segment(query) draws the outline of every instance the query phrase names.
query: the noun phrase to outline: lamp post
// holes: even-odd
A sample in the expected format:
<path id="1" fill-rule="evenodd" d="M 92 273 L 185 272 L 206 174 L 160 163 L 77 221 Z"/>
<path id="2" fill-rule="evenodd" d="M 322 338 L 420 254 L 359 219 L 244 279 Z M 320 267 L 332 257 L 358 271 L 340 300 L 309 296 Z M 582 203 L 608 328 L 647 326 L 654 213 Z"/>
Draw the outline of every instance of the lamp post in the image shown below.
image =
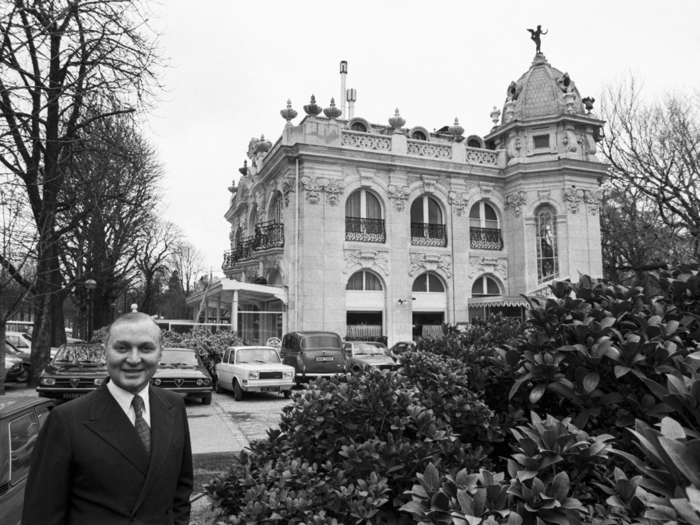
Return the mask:
<path id="1" fill-rule="evenodd" d="M 85 280 L 85 287 L 88 292 L 88 331 L 87 338 L 89 342 L 92 338 L 93 328 L 93 292 L 97 285 L 96 281 L 92 279 Z"/>

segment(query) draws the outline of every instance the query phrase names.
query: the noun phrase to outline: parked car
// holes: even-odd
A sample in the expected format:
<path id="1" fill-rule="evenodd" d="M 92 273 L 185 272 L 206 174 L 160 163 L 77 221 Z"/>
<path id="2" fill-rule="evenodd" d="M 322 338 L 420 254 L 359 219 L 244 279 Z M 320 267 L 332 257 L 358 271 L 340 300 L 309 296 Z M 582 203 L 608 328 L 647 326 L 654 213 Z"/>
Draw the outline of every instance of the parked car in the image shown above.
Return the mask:
<path id="1" fill-rule="evenodd" d="M 54 406 L 53 401 L 34 397 L 22 397 L 0 396 L 0 523 L 11 525 L 20 524 L 21 521 L 25 487 L 33 450 L 39 431 L 49 412 Z"/>
<path id="2" fill-rule="evenodd" d="M 398 342 L 391 346 L 389 350 L 392 355 L 397 355 L 408 351 L 412 351 L 416 349 L 416 345 L 414 341 L 401 341 L 403 342 Z"/>
<path id="3" fill-rule="evenodd" d="M 385 345 L 379 342 L 347 342 L 343 344 L 343 350 L 348 360 L 348 369 L 357 372 L 368 366 L 380 369 L 396 370 L 399 366 Z"/>
<path id="4" fill-rule="evenodd" d="M 280 352 L 283 363 L 293 367 L 295 371 L 295 382 L 304 383 L 315 378 L 340 374 L 347 372 L 347 363 L 342 348 L 342 341 L 339 335 L 333 332 L 315 331 L 306 331 L 302 332 L 291 332 L 284 335 Z"/>
<path id="5" fill-rule="evenodd" d="M 23 372 L 24 374 L 23 362 L 21 358 L 15 355 L 8 354 L 6 350 L 4 361 L 4 378 L 6 382 L 17 382 L 17 378 L 22 376 Z"/>
<path id="6" fill-rule="evenodd" d="M 157 371 L 151 381 L 153 385 L 170 390 L 190 398 L 200 398 L 203 405 L 210 405 L 212 398 L 212 380 L 211 376 L 194 349 L 185 348 L 163 348 L 161 358 Z"/>
<path id="7" fill-rule="evenodd" d="M 25 355 L 29 356 L 31 352 L 32 338 L 30 334 L 24 332 L 12 331 L 6 331 L 6 341 L 10 342 L 12 345 Z M 53 358 L 58 350 L 59 349 L 51 346 L 50 355 Z"/>
<path id="8" fill-rule="evenodd" d="M 14 346 L 9 341 L 5 341 L 4 350 L 5 348 L 5 357 L 10 356 L 20 360 L 20 367 L 16 369 L 16 360 L 11 360 L 12 371 L 7 367 L 7 359 L 5 369 L 6 373 L 5 380 L 22 383 L 28 381 L 30 375 L 29 371 L 30 361 L 30 353 L 26 352 L 22 352 Z"/>
<path id="9" fill-rule="evenodd" d="M 106 368 L 104 347 L 100 344 L 64 344 L 58 350 L 55 356 L 42 372 L 40 378 L 40 384 L 36 389 L 39 396 L 60 399 L 73 399 L 91 392 L 104 382 L 108 375 Z"/>
<path id="10" fill-rule="evenodd" d="M 222 357 L 222 361 L 215 366 L 216 374 L 216 390 L 218 394 L 226 390 L 233 390 L 236 401 L 241 401 L 245 392 L 281 392 L 285 398 L 289 398 L 294 381 L 295 371 L 293 367 L 283 364 L 279 354 L 275 348 L 263 346 L 228 347 Z"/>

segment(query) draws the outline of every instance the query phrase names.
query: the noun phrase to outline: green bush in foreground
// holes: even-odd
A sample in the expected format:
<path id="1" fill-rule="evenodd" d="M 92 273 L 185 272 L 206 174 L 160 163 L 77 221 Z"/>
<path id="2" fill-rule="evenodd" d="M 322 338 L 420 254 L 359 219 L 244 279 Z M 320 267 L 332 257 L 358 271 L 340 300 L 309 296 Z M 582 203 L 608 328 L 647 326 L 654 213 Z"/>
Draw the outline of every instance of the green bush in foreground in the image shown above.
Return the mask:
<path id="1" fill-rule="evenodd" d="M 521 330 L 495 318 L 463 334 L 447 328 L 443 339 L 423 341 L 416 352 L 403 354 L 400 373 L 372 372 L 319 382 L 295 397 L 295 403 L 284 410 L 280 430 L 269 430 L 269 439 L 253 443 L 234 476 L 213 482 L 207 489 L 228 523 L 316 523 L 542 525 L 700 524 L 700 286 L 697 266 L 687 266 L 646 275 L 644 287 L 611 286 L 583 275 L 578 284 L 561 282 L 551 286 L 552 297 L 532 299 L 527 321 Z"/>

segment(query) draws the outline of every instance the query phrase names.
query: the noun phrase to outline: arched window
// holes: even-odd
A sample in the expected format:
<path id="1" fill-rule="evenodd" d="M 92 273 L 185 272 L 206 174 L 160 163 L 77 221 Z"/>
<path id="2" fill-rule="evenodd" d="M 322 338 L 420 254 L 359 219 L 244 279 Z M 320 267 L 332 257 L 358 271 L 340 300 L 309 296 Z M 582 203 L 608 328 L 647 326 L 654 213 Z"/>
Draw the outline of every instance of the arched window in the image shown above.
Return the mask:
<path id="1" fill-rule="evenodd" d="M 474 139 L 469 139 L 467 143 L 467 146 L 473 148 L 481 148 L 482 146 L 480 142 L 478 140 Z"/>
<path id="2" fill-rule="evenodd" d="M 348 198 L 346 202 L 346 240 L 350 241 L 373 242 L 384 243 L 386 238 L 385 229 L 385 223 L 382 217 L 382 208 L 379 200 L 374 194 L 363 188 L 352 193 Z"/>
<path id="3" fill-rule="evenodd" d="M 447 246 L 447 237 L 441 207 L 434 198 L 425 195 L 418 198 L 412 203 L 411 210 L 411 243 L 415 245 Z"/>
<path id="4" fill-rule="evenodd" d="M 359 291 L 380 291 L 383 289 L 382 284 L 379 278 L 371 272 L 367 271 L 358 271 L 350 277 L 346 286 L 346 290 Z"/>
<path id="5" fill-rule="evenodd" d="M 364 132 L 368 131 L 366 126 L 363 122 L 356 121 L 352 123 L 351 128 L 352 131 Z"/>
<path id="6" fill-rule="evenodd" d="M 538 283 L 543 283 L 559 276 L 558 257 L 556 213 L 554 209 L 550 206 L 542 206 L 536 210 L 536 232 Z"/>
<path id="7" fill-rule="evenodd" d="M 493 206 L 486 202 L 481 201 L 474 204 L 470 211 L 470 245 L 471 249 L 500 250 L 503 248 L 503 244 L 498 216 Z"/>
<path id="8" fill-rule="evenodd" d="M 258 221 L 258 214 L 257 205 L 253 205 L 249 218 L 248 223 L 248 235 L 252 236 L 255 232 L 255 227 Z"/>
<path id="9" fill-rule="evenodd" d="M 284 246 L 284 226 L 282 222 L 282 198 L 280 193 L 276 192 L 269 206 L 267 216 L 267 221 L 256 224 L 255 231 L 255 250 L 261 250 Z"/>
<path id="10" fill-rule="evenodd" d="M 268 213 L 268 221 L 275 223 L 282 223 L 282 199 L 280 194 L 276 193 L 270 205 Z"/>
<path id="11" fill-rule="evenodd" d="M 442 293 L 445 293 L 445 289 L 443 284 L 439 277 L 430 273 L 425 273 L 415 278 L 412 289 L 413 292 Z"/>
<path id="12" fill-rule="evenodd" d="M 488 276 L 482 276 L 474 281 L 472 288 L 472 297 L 489 296 L 496 296 L 501 295 L 501 290 L 496 280 Z"/>

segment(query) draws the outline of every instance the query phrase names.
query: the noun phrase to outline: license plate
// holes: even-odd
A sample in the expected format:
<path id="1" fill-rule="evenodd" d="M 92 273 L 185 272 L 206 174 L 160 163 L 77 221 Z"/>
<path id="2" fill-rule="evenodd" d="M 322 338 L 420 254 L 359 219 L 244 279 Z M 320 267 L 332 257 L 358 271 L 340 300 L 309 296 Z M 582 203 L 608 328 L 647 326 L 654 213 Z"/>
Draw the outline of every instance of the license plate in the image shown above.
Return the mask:
<path id="1" fill-rule="evenodd" d="M 271 387 L 261 387 L 260 391 L 265 392 L 275 392 L 279 391 L 279 387 L 275 387 L 269 386 Z"/>
<path id="2" fill-rule="evenodd" d="M 316 361 L 334 361 L 334 357 L 316 357 Z"/>
<path id="3" fill-rule="evenodd" d="M 63 399 L 72 399 L 81 397 L 84 394 L 63 394 Z"/>

